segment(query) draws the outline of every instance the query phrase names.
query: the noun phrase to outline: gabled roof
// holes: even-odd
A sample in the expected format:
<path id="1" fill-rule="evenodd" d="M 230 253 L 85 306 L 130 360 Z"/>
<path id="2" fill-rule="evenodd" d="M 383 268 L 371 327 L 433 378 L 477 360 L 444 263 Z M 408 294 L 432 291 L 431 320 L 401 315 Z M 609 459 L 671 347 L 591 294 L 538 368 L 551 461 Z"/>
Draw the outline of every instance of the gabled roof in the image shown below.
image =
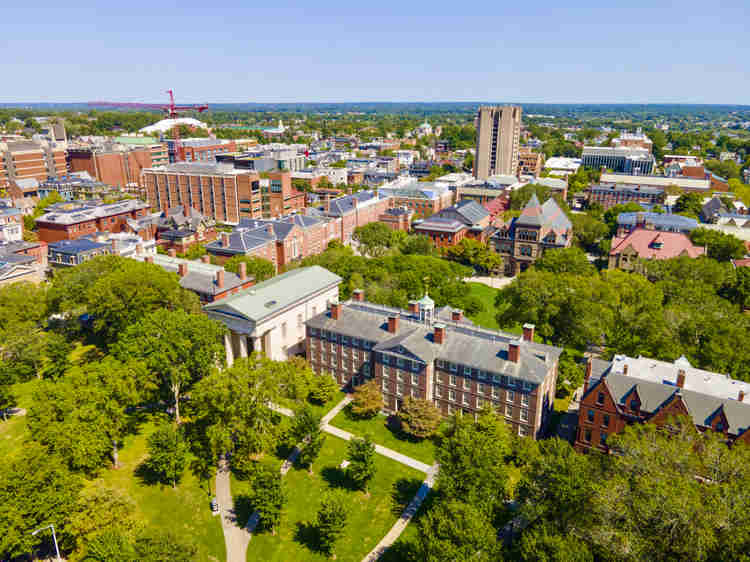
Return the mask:
<path id="1" fill-rule="evenodd" d="M 445 211 L 455 211 L 458 215 L 462 216 L 468 225 L 476 224 L 485 219 L 489 216 L 489 212 L 480 204 L 473 200 L 462 200 L 452 207 L 445 209 Z"/>
<path id="2" fill-rule="evenodd" d="M 704 248 L 694 245 L 686 235 L 680 232 L 655 231 L 642 228 L 637 228 L 625 236 L 613 238 L 610 255 L 618 255 L 628 248 L 632 248 L 640 258 L 651 259 L 668 259 L 685 254 L 693 258 L 704 254 Z"/>
<path id="3" fill-rule="evenodd" d="M 542 227 L 543 222 L 541 205 L 535 193 L 533 193 L 530 199 L 525 206 L 520 215 L 516 220 L 516 224 L 524 226 L 529 226 Z"/>

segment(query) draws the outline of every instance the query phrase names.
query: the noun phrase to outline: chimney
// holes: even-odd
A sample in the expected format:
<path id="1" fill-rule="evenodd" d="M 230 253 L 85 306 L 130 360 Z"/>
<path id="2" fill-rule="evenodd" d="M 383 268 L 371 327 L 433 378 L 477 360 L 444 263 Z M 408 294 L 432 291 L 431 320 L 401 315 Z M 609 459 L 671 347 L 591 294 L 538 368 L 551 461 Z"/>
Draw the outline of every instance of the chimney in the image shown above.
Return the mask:
<path id="1" fill-rule="evenodd" d="M 208 254 L 201 256 L 201 262 L 205 264 L 210 264 L 210 257 Z"/>
<path id="2" fill-rule="evenodd" d="M 332 303 L 331 306 L 331 318 L 335 320 L 336 320 L 340 319 L 342 310 L 342 304 L 337 302 L 338 303 Z"/>
<path id="3" fill-rule="evenodd" d="M 684 388 L 685 380 L 685 373 L 684 369 L 680 369 L 678 370 L 677 381 L 677 386 L 680 388 Z"/>
<path id="4" fill-rule="evenodd" d="M 523 325 L 523 339 L 529 342 L 533 342 L 534 338 L 535 326 L 534 324 L 527 323 Z"/>
<path id="5" fill-rule="evenodd" d="M 146 263 L 150 263 L 152 264 L 154 263 L 154 259 L 153 256 L 146 256 L 144 259 Z"/>
<path id="6" fill-rule="evenodd" d="M 511 340 L 508 344 L 508 360 L 516 364 L 519 360 L 520 350 L 520 341 L 516 340 Z"/>
<path id="7" fill-rule="evenodd" d="M 274 228 L 273 224 L 267 224 L 266 226 L 266 230 L 268 234 L 273 235 L 274 233 Z"/>
<path id="8" fill-rule="evenodd" d="M 623 367 L 623 374 L 626 375 L 628 374 L 628 364 L 624 364 Z"/>
<path id="9" fill-rule="evenodd" d="M 397 316 L 389 316 L 388 319 L 388 330 L 389 332 L 394 334 L 396 333 L 398 329 L 398 325 L 399 317 Z"/>
<path id="10" fill-rule="evenodd" d="M 453 309 L 451 312 L 451 318 L 453 322 L 458 322 L 462 321 L 463 317 L 463 311 L 459 309 Z"/>
<path id="11" fill-rule="evenodd" d="M 117 240 L 115 239 L 111 239 L 110 241 L 112 253 L 116 253 L 117 251 Z"/>
<path id="12" fill-rule="evenodd" d="M 168 251 L 168 256 L 172 258 L 175 258 L 176 256 L 176 249 L 172 248 L 171 247 Z"/>
<path id="13" fill-rule="evenodd" d="M 445 342 L 446 334 L 446 330 L 443 324 L 438 323 L 434 325 L 434 332 L 433 337 L 434 343 L 441 345 Z"/>
<path id="14" fill-rule="evenodd" d="M 224 271 L 223 269 L 216 272 L 216 283 L 218 288 L 224 288 Z"/>
<path id="15" fill-rule="evenodd" d="M 592 373 L 592 368 L 593 360 L 590 356 L 587 361 L 585 370 L 584 383 L 583 394 L 585 394 L 588 390 L 590 380 Z"/>
<path id="16" fill-rule="evenodd" d="M 245 281 L 247 278 L 247 265 L 245 262 L 241 262 L 238 267 L 238 272 L 240 279 L 240 280 Z"/>
<path id="17" fill-rule="evenodd" d="M 141 244 L 137 244 L 136 247 L 136 255 L 141 255 L 143 252 L 143 245 Z"/>
<path id="18" fill-rule="evenodd" d="M 223 248 L 229 247 L 230 243 L 230 237 L 229 233 L 223 232 L 221 234 L 221 243 Z"/>
<path id="19" fill-rule="evenodd" d="M 743 402 L 744 400 L 745 394 L 744 390 L 740 390 L 738 396 L 738 400 L 739 402 Z"/>
<path id="20" fill-rule="evenodd" d="M 411 315 L 418 315 L 419 313 L 419 307 L 418 302 L 414 300 L 410 300 L 408 304 L 408 309 Z"/>
<path id="21" fill-rule="evenodd" d="M 187 273 L 188 269 L 188 264 L 186 263 L 180 263 L 178 266 L 178 273 L 180 277 L 184 277 Z"/>
<path id="22" fill-rule="evenodd" d="M 353 298 L 355 301 L 362 302 L 364 301 L 364 291 L 361 289 L 355 289 L 352 293 Z"/>

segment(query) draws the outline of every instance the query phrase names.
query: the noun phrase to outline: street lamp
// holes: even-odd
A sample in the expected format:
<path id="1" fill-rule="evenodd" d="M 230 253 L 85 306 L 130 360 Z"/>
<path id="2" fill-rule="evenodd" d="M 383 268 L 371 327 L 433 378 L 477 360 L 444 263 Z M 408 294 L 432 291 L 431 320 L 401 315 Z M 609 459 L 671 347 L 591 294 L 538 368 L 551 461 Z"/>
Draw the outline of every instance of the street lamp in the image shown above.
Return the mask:
<path id="1" fill-rule="evenodd" d="M 53 540 L 56 552 L 57 561 L 62 562 L 61 559 L 55 533 L 54 527 L 53 523 L 49 525 L 35 530 L 30 534 L 34 536 L 41 531 L 49 528 L 52 532 Z"/>

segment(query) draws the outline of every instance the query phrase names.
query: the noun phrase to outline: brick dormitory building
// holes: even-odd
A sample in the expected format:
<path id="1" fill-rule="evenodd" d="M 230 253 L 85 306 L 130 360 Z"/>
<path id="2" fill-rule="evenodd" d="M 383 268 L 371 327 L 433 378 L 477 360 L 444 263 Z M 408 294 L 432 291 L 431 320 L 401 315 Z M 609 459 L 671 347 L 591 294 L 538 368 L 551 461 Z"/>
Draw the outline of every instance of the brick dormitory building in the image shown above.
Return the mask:
<path id="1" fill-rule="evenodd" d="M 575 444 L 576 450 L 583 451 L 593 448 L 608 452 L 607 438 L 611 435 L 621 432 L 627 425 L 635 423 L 652 423 L 662 426 L 681 416 L 687 417 L 700 432 L 710 430 L 722 433 L 729 443 L 739 441 L 750 445 L 750 383 L 732 379 L 725 375 L 692 367 L 684 356 L 672 363 L 643 357 L 633 358 L 617 354 L 611 362 L 590 358 L 586 368 L 583 397 L 580 404 L 578 428 Z"/>
<path id="2" fill-rule="evenodd" d="M 328 310 L 306 321 L 306 340 L 307 359 L 316 373 L 331 372 L 341 386 L 353 387 L 374 378 L 383 392 L 385 411 L 397 411 L 406 396 L 431 400 L 445 416 L 456 412 L 475 413 L 487 404 L 495 407 L 517 435 L 536 437 L 544 435 L 553 408 L 558 362 L 562 349 L 533 342 L 534 327 L 526 324 L 523 337 L 480 328 L 464 317 L 461 311 L 445 307 L 438 310 L 428 296 L 410 303 L 408 311 L 390 308 L 364 301 L 364 293 L 358 289 L 350 301 L 331 304 Z"/>

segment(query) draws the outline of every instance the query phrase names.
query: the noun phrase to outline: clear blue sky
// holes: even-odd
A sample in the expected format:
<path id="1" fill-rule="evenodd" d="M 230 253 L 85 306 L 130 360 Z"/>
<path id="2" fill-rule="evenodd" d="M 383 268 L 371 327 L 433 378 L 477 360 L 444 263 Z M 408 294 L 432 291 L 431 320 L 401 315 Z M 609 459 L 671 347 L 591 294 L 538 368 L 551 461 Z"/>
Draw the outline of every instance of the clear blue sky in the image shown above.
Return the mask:
<path id="1" fill-rule="evenodd" d="M 715 1 L 624 0 L 570 1 L 479 0 L 460 2 L 409 0 L 288 2 L 283 0 L 163 1 L 5 0 L 0 13 L 0 102 L 117 100 L 128 101 L 161 101 L 165 88 L 174 88 L 180 102 L 406 101 L 615 102 L 750 103 L 750 4 L 748 0 Z"/>

